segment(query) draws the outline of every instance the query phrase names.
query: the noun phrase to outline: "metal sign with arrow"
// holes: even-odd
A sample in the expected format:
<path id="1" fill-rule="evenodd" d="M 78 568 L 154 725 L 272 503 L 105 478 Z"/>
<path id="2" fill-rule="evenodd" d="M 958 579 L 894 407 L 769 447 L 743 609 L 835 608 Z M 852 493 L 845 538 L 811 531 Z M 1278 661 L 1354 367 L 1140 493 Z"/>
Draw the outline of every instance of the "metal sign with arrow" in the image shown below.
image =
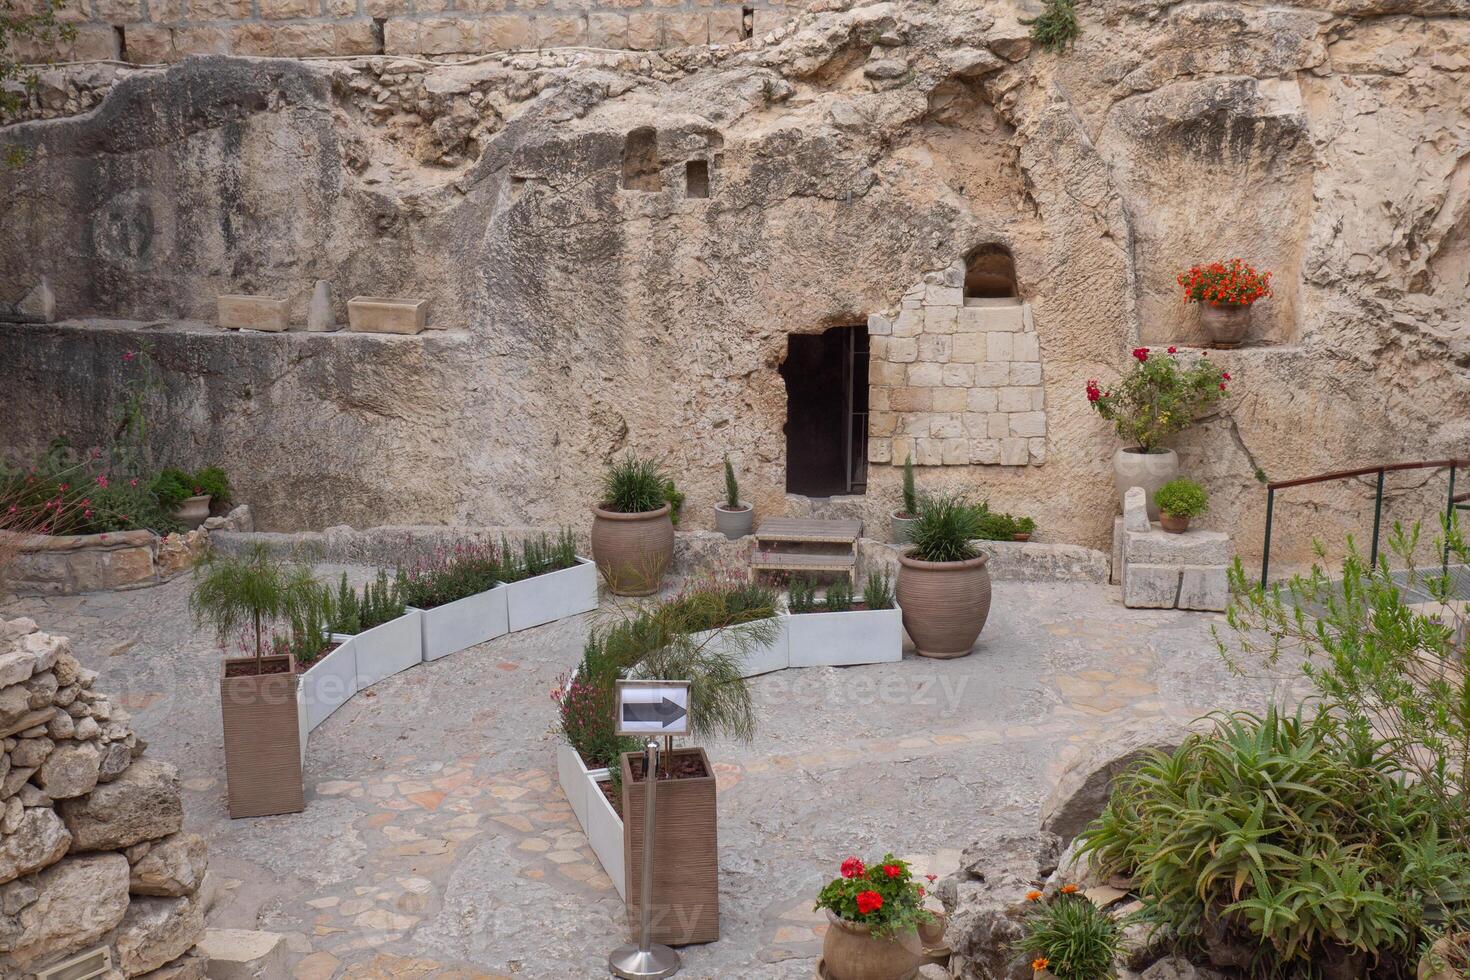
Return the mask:
<path id="1" fill-rule="evenodd" d="M 630 736 L 643 735 L 687 735 L 689 724 L 689 682 L 668 680 L 625 680 L 617 680 L 617 734 Z"/>

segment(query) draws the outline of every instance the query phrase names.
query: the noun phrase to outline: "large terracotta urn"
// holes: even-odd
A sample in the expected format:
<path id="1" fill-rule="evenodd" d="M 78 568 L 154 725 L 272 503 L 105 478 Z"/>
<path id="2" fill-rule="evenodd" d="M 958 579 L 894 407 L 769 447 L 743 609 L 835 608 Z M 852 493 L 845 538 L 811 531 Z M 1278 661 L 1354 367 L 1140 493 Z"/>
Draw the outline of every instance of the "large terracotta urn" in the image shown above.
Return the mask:
<path id="1" fill-rule="evenodd" d="M 1120 448 L 1114 453 L 1113 462 L 1120 513 L 1128 489 L 1134 486 L 1142 487 L 1145 491 L 1149 518 L 1153 521 L 1159 520 L 1159 512 L 1154 498 L 1158 489 L 1178 476 L 1179 467 L 1177 453 L 1173 450 L 1160 450 L 1149 452 L 1139 448 Z"/>
<path id="2" fill-rule="evenodd" d="M 973 559 L 950 562 L 929 562 L 901 554 L 896 594 L 904 625 L 921 656 L 946 659 L 967 655 L 974 645 L 987 619 L 991 600 L 991 581 L 986 564 L 989 556 L 982 554 Z"/>
<path id="3" fill-rule="evenodd" d="M 1251 327 L 1251 306 L 1247 304 L 1223 303 L 1213 303 L 1204 300 L 1200 305 L 1200 324 L 1213 346 L 1224 349 L 1238 347 L 1245 339 Z"/>
<path id="4" fill-rule="evenodd" d="M 823 940 L 822 973 L 829 980 L 911 980 L 916 977 L 920 966 L 927 962 L 918 933 L 912 930 L 890 937 L 874 937 L 868 925 L 846 921 L 827 909 L 829 925 Z"/>
<path id="5" fill-rule="evenodd" d="M 656 593 L 673 556 L 674 534 L 670 506 L 666 504 L 656 510 L 636 513 L 624 513 L 595 507 L 591 537 L 593 558 L 601 575 L 615 595 L 644 596 Z"/>

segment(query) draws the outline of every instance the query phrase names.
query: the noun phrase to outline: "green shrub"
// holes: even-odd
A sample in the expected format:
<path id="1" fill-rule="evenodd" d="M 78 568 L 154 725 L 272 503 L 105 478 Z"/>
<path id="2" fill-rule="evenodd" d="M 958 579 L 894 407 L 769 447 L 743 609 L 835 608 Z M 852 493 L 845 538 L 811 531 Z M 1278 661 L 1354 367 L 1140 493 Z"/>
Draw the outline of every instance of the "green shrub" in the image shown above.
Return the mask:
<path id="1" fill-rule="evenodd" d="M 686 495 L 678 489 L 673 479 L 669 478 L 664 480 L 663 497 L 670 507 L 670 520 L 676 528 L 679 524 L 683 505 L 686 499 Z"/>
<path id="2" fill-rule="evenodd" d="M 900 516 L 910 520 L 919 514 L 919 502 L 914 473 L 912 454 L 906 456 L 903 468 L 903 482 L 902 486 L 903 506 L 903 512 Z"/>
<path id="3" fill-rule="evenodd" d="M 175 508 L 189 497 L 194 496 L 194 487 L 191 476 L 184 471 L 174 468 L 164 468 L 151 481 L 150 487 L 159 504 L 166 508 Z"/>
<path id="4" fill-rule="evenodd" d="M 1192 518 L 1200 516 L 1208 511 L 1208 496 L 1205 490 L 1197 483 L 1186 478 L 1177 478 L 1166 483 L 1156 492 L 1155 501 L 1161 513 L 1178 518 Z"/>
<path id="5" fill-rule="evenodd" d="M 1443 919 L 1447 896 L 1461 896 L 1470 875 L 1470 857 L 1435 818 L 1433 791 L 1397 778 L 1381 744 L 1368 732 L 1346 724 L 1324 707 L 1312 717 L 1282 714 L 1217 716 L 1214 733 L 1190 736 L 1173 755 L 1157 754 L 1119 779 L 1106 810 L 1081 836 L 1082 853 L 1093 855 L 1102 872 L 1131 876 L 1149 918 L 1172 930 L 1181 942 L 1219 950 L 1250 951 L 1257 972 L 1305 972 L 1325 962 L 1344 963 L 1364 976 L 1368 962 L 1392 970 L 1413 961 L 1426 917 Z"/>
<path id="6" fill-rule="evenodd" d="M 775 616 L 779 609 L 779 599 L 774 589 L 736 574 L 725 576 L 710 576 L 696 581 L 668 603 L 669 615 L 676 618 L 682 630 L 693 633 L 725 628 Z"/>
<path id="7" fill-rule="evenodd" d="M 212 552 L 195 570 L 195 581 L 188 603 L 196 625 L 212 627 L 220 643 L 225 644 L 242 627 L 245 641 L 257 660 L 264 655 L 271 624 L 308 612 L 322 602 L 325 591 L 315 580 L 307 566 L 276 560 L 264 546 L 257 546 L 243 557 L 231 557 Z"/>
<path id="8" fill-rule="evenodd" d="M 145 480 L 122 478 L 109 471 L 98 450 L 89 455 L 78 454 L 65 440 L 56 440 L 48 450 L 28 466 L 12 467 L 0 463 L 0 528 L 25 534 L 78 535 L 147 528 L 161 534 L 182 529 L 181 523 L 159 504 Z"/>
<path id="9" fill-rule="evenodd" d="M 351 588 L 344 572 L 340 579 L 334 604 L 332 632 L 355 635 L 402 616 L 405 612 L 405 595 L 411 588 L 406 573 L 400 570 L 392 580 L 386 571 L 380 569 L 375 578 L 367 583 L 359 594 Z"/>
<path id="10" fill-rule="evenodd" d="M 1225 394 L 1229 375 L 1204 356 L 1185 363 L 1178 354 L 1142 347 L 1134 349 L 1135 367 L 1116 386 L 1104 389 L 1095 378 L 1086 382 L 1086 394 L 1092 408 L 1112 424 L 1127 448 L 1137 448 L 1147 452 L 1158 451 L 1164 439 L 1191 426 L 1205 412 L 1216 407 Z"/>
<path id="11" fill-rule="evenodd" d="M 886 570 L 878 573 L 871 573 L 866 577 L 863 595 L 864 607 L 870 610 L 892 609 L 895 605 L 895 594 L 891 575 Z"/>
<path id="12" fill-rule="evenodd" d="M 1032 958 L 1033 968 L 1045 969 L 1060 980 L 1108 980 L 1114 976 L 1113 963 L 1119 947 L 1120 930 L 1116 920 L 1080 894 L 1058 893 L 1053 900 L 1038 902 L 1028 913 L 1022 923 L 1023 935 L 1018 944 L 1018 950 Z"/>
<path id="13" fill-rule="evenodd" d="M 842 612 L 851 610 L 853 603 L 853 588 L 851 583 L 846 577 L 839 577 L 828 586 L 822 602 L 823 610 L 829 612 Z"/>
<path id="14" fill-rule="evenodd" d="M 912 557 L 929 562 L 952 562 L 968 560 L 976 557 L 978 553 L 969 542 L 979 536 L 981 528 L 977 510 L 957 494 L 937 497 L 926 497 L 920 503 L 917 521 L 910 532 L 913 545 Z"/>
<path id="15" fill-rule="evenodd" d="M 414 565 L 402 570 L 402 597 L 405 604 L 423 609 L 431 609 L 492 589 L 501 579 L 502 571 L 501 554 L 492 543 L 458 542 L 451 548 L 439 548 L 430 555 L 421 557 Z"/>
<path id="16" fill-rule="evenodd" d="M 980 504 L 975 509 L 978 526 L 976 538 L 986 540 L 1011 541 L 1019 534 L 1029 534 L 1035 531 L 1034 519 L 1027 517 L 1016 517 L 1006 513 L 989 510 L 988 501 Z"/>
<path id="17" fill-rule="evenodd" d="M 1020 23 L 1031 27 L 1030 37 L 1045 50 L 1059 54 L 1069 49 L 1081 33 L 1076 14 L 1074 0 L 1044 0 L 1044 12 L 1036 18 L 1022 18 Z"/>
<path id="18" fill-rule="evenodd" d="M 738 482 L 732 465 L 727 454 L 724 458 L 725 506 L 731 510 L 737 510 L 741 508 Z"/>
<path id="19" fill-rule="evenodd" d="M 211 495 L 213 506 L 227 507 L 233 502 L 231 486 L 224 470 L 216 466 L 208 466 L 196 472 L 193 476 L 193 483 L 200 493 Z"/>
<path id="20" fill-rule="evenodd" d="M 907 946 L 917 946 L 913 934 L 917 927 L 932 922 L 935 916 L 924 908 L 925 888 L 914 880 L 909 864 L 888 853 L 870 866 L 855 857 L 846 858 L 840 865 L 840 877 L 833 879 L 821 889 L 814 908 L 828 910 L 843 920 L 866 925 L 876 937 L 894 937 Z"/>
<path id="21" fill-rule="evenodd" d="M 804 576 L 794 576 L 788 584 L 787 604 L 789 611 L 793 614 L 801 614 L 813 612 L 817 609 L 817 591 L 815 583 L 810 579 Z"/>
<path id="22" fill-rule="evenodd" d="M 329 636 L 333 614 L 333 597 L 330 589 L 314 581 L 309 589 L 304 591 L 296 605 L 284 619 L 285 632 L 274 631 L 271 642 L 272 650 L 277 655 L 291 654 L 302 665 L 308 667 L 320 658 L 331 642 Z"/>
<path id="23" fill-rule="evenodd" d="M 502 535 L 502 560 L 500 572 L 502 582 L 513 582 L 573 567 L 576 563 L 576 539 L 571 529 L 563 527 L 554 538 L 544 534 L 523 539 L 518 553 Z"/>
<path id="24" fill-rule="evenodd" d="M 669 490 L 672 486 L 656 462 L 642 459 L 630 453 L 612 463 L 604 478 L 601 504 L 605 509 L 622 513 L 644 513 L 657 510 L 669 502 Z"/>

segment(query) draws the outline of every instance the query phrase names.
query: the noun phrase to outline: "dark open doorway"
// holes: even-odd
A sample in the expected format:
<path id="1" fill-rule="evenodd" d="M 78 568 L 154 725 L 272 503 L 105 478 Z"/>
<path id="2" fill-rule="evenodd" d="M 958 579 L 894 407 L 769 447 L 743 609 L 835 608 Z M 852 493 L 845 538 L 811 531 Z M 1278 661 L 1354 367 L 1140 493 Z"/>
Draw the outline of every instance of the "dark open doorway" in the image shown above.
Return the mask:
<path id="1" fill-rule="evenodd" d="M 787 492 L 818 498 L 866 491 L 868 387 L 868 336 L 865 326 L 831 328 L 821 334 L 795 334 L 788 336 L 788 354 L 780 369 L 787 388 L 786 455 Z"/>

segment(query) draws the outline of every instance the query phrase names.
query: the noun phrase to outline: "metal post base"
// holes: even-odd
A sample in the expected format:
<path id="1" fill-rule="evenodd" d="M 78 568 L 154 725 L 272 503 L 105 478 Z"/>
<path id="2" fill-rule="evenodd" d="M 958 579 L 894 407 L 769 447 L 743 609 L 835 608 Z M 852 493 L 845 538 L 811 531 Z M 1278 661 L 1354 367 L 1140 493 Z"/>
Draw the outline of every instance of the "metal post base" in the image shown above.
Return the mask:
<path id="1" fill-rule="evenodd" d="M 647 951 L 640 950 L 639 944 L 626 944 L 617 948 L 609 955 L 608 964 L 610 972 L 615 976 L 629 980 L 654 980 L 671 976 L 679 970 L 681 964 L 678 954 L 668 946 L 653 943 Z"/>

